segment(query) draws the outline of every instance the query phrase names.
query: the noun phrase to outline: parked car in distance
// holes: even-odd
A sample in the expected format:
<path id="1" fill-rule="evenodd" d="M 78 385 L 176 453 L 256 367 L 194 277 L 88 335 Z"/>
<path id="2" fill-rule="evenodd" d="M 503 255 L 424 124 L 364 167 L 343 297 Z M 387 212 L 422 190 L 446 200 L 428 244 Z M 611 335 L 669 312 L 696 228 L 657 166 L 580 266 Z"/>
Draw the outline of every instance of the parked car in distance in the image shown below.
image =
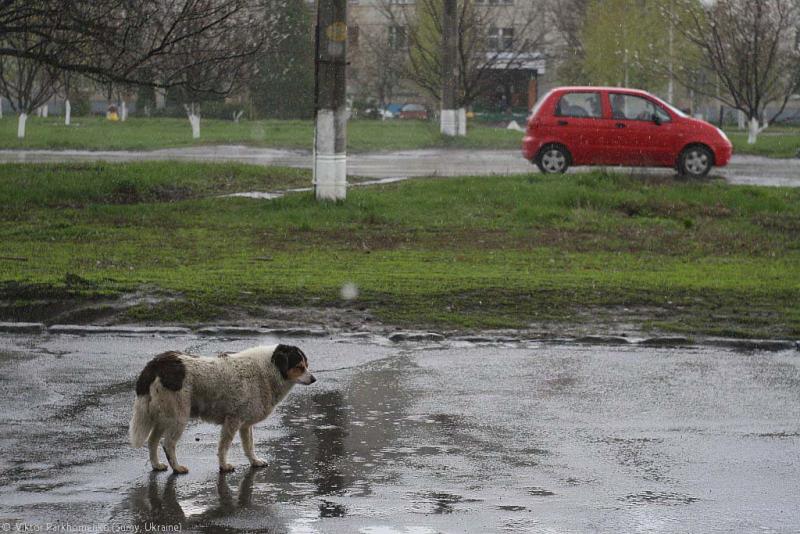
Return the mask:
<path id="1" fill-rule="evenodd" d="M 364 110 L 364 116 L 368 118 L 377 119 L 393 119 L 396 115 L 388 109 L 380 108 L 368 108 Z"/>
<path id="2" fill-rule="evenodd" d="M 420 104 L 416 104 L 411 103 L 403 105 L 398 115 L 400 119 L 407 119 L 428 120 L 428 113 L 426 108 Z"/>
<path id="3" fill-rule="evenodd" d="M 563 173 L 572 165 L 607 165 L 673 167 L 682 175 L 700 177 L 707 175 L 712 166 L 727 166 L 732 154 L 732 144 L 721 130 L 704 121 L 692 118 L 651 94 L 640 90 L 606 87 L 562 87 L 554 89 L 542 98 L 529 117 L 523 144 L 523 155 L 544 173 Z"/>

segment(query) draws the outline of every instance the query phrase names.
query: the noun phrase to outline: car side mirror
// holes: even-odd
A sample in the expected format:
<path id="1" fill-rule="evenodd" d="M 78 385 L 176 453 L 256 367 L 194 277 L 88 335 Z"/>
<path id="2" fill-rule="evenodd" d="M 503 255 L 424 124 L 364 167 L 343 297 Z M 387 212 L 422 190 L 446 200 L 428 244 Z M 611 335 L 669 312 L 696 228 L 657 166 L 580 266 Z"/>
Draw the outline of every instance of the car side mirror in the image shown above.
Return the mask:
<path id="1" fill-rule="evenodd" d="M 662 122 L 660 118 L 657 114 L 654 113 L 652 116 L 652 121 L 656 124 L 654 125 L 660 126 Z"/>

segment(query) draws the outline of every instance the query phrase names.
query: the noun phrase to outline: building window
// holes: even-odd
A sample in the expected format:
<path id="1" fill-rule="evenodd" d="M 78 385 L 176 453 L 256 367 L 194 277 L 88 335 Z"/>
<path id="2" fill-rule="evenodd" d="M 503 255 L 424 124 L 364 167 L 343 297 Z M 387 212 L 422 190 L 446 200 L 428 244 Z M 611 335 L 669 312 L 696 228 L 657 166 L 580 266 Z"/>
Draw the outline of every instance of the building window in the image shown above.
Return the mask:
<path id="1" fill-rule="evenodd" d="M 487 46 L 492 51 L 498 51 L 509 50 L 513 48 L 514 40 L 514 28 L 493 28 L 489 30 Z"/>
<path id="2" fill-rule="evenodd" d="M 389 27 L 389 45 L 394 49 L 403 49 L 407 48 L 408 44 L 407 39 L 407 32 L 405 26 L 400 26 L 397 25 Z"/>

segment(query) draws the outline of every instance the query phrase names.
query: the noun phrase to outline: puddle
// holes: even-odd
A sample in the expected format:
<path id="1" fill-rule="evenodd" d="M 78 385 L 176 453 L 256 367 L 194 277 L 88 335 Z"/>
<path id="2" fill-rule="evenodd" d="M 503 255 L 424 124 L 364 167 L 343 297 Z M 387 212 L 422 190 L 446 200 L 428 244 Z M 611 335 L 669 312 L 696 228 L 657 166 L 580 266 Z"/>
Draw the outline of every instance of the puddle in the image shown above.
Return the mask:
<path id="1" fill-rule="evenodd" d="M 555 494 L 554 492 L 540 487 L 530 487 L 525 489 L 529 495 L 542 497 L 545 496 L 554 496 Z"/>
<path id="2" fill-rule="evenodd" d="M 439 534 L 439 531 L 432 528 L 419 526 L 402 527 L 378 526 L 369 526 L 361 528 L 358 532 L 361 534 Z"/>
<path id="3" fill-rule="evenodd" d="M 697 531 L 753 529 L 788 531 L 797 523 L 797 496 L 784 490 L 796 480 L 797 416 L 800 410 L 789 379 L 765 388 L 747 373 L 754 360 L 777 374 L 796 373 L 796 356 L 761 352 L 750 359 L 717 348 L 701 354 L 705 368 L 685 366 L 699 355 L 631 347 L 536 346 L 536 359 L 530 347 L 438 347 L 431 351 L 385 344 L 301 338 L 321 368 L 319 383 L 293 392 L 255 432 L 256 449 L 269 463 L 264 469 L 249 470 L 237 437 L 230 452 L 237 471 L 219 477 L 215 457 L 218 426 L 191 423 L 180 445 L 189 475 L 150 474 L 144 449 L 130 450 L 125 435 L 133 378 L 148 356 L 166 348 L 192 348 L 207 355 L 277 338 L 265 333 L 233 341 L 202 335 L 129 337 L 110 334 L 80 337 L 56 335 L 41 339 L 25 356 L 2 359 L 5 396 L 0 399 L 0 423 L 4 426 L 0 515 L 35 521 L 53 517 L 75 525 L 91 522 L 145 528 L 178 526 L 184 532 L 228 532 L 412 534 L 475 532 L 588 531 L 600 525 L 607 531 L 626 531 L 632 517 L 662 525 L 672 520 Z M 678 369 L 690 386 L 652 385 L 647 377 L 667 375 Z M 549 395 L 538 387 L 550 378 L 566 388 L 563 395 Z M 0 335 L 0 354 L 18 353 L 20 344 Z M 510 376 L 492 364 L 497 357 L 520 372 Z M 560 380 L 568 376 L 581 377 L 575 385 Z M 760 395 L 740 397 L 757 386 Z M 730 428 L 729 421 L 752 421 Z M 662 482 L 642 478 L 662 476 Z"/>
<path id="4" fill-rule="evenodd" d="M 434 514 L 450 514 L 460 509 L 458 505 L 478 502 L 482 502 L 482 499 L 466 498 L 461 495 L 441 492 L 426 492 L 418 494 L 412 495 L 412 510 L 417 513 Z"/>
<path id="5" fill-rule="evenodd" d="M 518 512 L 519 511 L 526 511 L 529 509 L 528 508 L 524 506 L 514 505 L 502 505 L 497 507 L 498 509 L 506 511 Z"/>
<path id="6" fill-rule="evenodd" d="M 625 502 L 637 505 L 646 504 L 679 505 L 690 504 L 698 501 L 701 499 L 687 495 L 676 493 L 645 491 L 640 493 L 628 495 L 620 499 Z"/>

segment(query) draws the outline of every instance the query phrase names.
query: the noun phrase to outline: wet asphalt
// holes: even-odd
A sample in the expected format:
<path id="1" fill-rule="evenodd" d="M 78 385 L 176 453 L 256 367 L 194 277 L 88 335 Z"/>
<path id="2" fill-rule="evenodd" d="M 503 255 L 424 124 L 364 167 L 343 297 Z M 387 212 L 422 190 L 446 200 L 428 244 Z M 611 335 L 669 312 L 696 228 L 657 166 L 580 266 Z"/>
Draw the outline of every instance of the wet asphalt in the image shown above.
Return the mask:
<path id="1" fill-rule="evenodd" d="M 425 176 L 503 175 L 538 173 L 536 167 L 522 157 L 519 150 L 474 150 L 430 149 L 348 155 L 347 167 L 350 175 L 379 179 L 401 179 Z M 26 163 L 89 161 L 106 161 L 113 162 L 167 160 L 217 162 L 231 161 L 261 165 L 277 165 L 311 169 L 313 161 L 310 152 L 260 148 L 232 145 L 164 149 L 151 151 L 16 150 L 0 150 L 0 163 Z M 778 159 L 754 156 L 734 155 L 728 167 L 712 169 L 712 176 L 720 177 L 733 184 L 800 187 L 800 159 Z M 674 175 L 674 170 L 661 168 L 615 168 L 615 171 L 636 174 Z M 582 172 L 588 168 L 573 168 L 569 172 Z"/>
<path id="2" fill-rule="evenodd" d="M 418 534 L 473 532 L 797 532 L 800 518 L 800 355 L 797 351 L 748 351 L 709 347 L 663 348 L 517 342 L 507 344 L 454 341 L 397 344 L 378 337 L 280 339 L 301 346 L 308 355 L 319 382 L 307 387 L 296 386 L 270 418 L 255 427 L 256 450 L 270 465 L 258 470 L 249 469 L 236 437 L 229 457 L 237 472 L 219 476 L 215 458 L 217 427 L 191 422 L 177 450 L 190 474 L 150 473 L 145 449 L 133 450 L 125 439 L 136 375 L 151 356 L 170 348 L 208 355 L 280 340 L 267 336 L 226 339 L 193 335 L 4 335 L 0 336 L 0 531 L 119 532 L 220 532 Z"/>

